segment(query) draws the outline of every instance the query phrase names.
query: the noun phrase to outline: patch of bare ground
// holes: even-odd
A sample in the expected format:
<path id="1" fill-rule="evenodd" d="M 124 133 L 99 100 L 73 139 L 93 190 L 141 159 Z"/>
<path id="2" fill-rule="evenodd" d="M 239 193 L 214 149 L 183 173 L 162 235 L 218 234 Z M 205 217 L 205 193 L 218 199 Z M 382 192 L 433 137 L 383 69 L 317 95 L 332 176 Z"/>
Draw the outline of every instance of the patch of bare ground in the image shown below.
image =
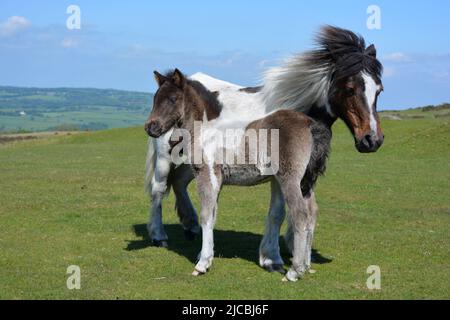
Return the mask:
<path id="1" fill-rule="evenodd" d="M 31 133 L 9 134 L 0 134 L 0 144 L 4 144 L 14 142 L 28 141 L 31 140 L 46 138 L 53 136 L 67 136 L 79 133 L 80 132 L 73 131 L 75 132 L 66 132 L 55 131 L 51 132 L 37 132 Z"/>

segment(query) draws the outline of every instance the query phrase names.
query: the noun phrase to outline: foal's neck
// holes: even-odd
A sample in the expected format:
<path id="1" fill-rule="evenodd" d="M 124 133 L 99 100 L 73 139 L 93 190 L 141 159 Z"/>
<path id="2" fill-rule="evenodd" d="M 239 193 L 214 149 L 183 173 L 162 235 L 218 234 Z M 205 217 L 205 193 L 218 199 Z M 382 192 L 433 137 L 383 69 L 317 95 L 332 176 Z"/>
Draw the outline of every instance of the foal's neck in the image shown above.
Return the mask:
<path id="1" fill-rule="evenodd" d="M 193 124 L 189 122 L 199 121 L 203 121 L 205 120 L 210 121 L 220 116 L 221 111 L 222 107 L 215 94 L 206 89 L 203 85 L 195 81 L 190 81 L 190 86 L 187 90 L 184 103 L 185 107 L 185 119 L 187 127 L 191 124 Z"/>

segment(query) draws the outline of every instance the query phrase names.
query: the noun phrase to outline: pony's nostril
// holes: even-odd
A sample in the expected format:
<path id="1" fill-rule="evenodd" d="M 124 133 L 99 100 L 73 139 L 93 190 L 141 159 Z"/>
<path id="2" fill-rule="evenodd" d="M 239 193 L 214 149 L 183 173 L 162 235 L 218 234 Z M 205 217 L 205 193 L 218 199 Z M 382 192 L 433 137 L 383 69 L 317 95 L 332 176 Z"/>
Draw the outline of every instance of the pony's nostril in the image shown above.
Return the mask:
<path id="1" fill-rule="evenodd" d="M 374 146 L 373 140 L 371 135 L 365 135 L 363 139 L 363 141 L 364 145 L 370 149 L 371 148 Z"/>

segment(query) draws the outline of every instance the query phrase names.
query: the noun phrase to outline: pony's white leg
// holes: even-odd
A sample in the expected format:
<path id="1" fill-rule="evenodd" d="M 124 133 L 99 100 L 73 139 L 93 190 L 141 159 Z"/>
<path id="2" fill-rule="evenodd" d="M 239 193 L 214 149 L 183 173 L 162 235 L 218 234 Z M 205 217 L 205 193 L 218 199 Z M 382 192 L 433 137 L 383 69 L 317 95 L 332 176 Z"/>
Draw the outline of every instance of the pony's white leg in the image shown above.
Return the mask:
<path id="1" fill-rule="evenodd" d="M 285 279 L 291 281 L 295 281 L 307 271 L 307 260 L 308 234 L 310 225 L 308 222 L 310 216 L 307 202 L 305 200 L 302 195 L 299 180 L 291 178 L 285 179 L 280 183 L 285 197 L 289 212 L 289 217 L 293 231 L 293 256 L 292 265 L 286 275 Z"/>
<path id="2" fill-rule="evenodd" d="M 162 200 L 164 196 L 164 193 L 154 192 L 151 197 L 150 216 L 149 223 L 148 221 L 147 228 L 150 238 L 152 241 L 153 245 L 160 247 L 167 247 L 168 245 L 167 240 L 168 242 L 168 237 L 164 229 L 162 218 Z"/>
<path id="3" fill-rule="evenodd" d="M 189 240 L 193 240 L 199 234 L 201 230 L 198 221 L 197 213 L 190 199 L 187 191 L 187 187 L 194 177 L 192 171 L 188 165 L 182 165 L 173 171 L 170 178 L 173 189 L 175 194 L 176 200 L 176 207 L 179 218 L 182 225 L 185 231 L 185 237 Z"/>
<path id="4" fill-rule="evenodd" d="M 150 218 L 147 227 L 149 234 L 150 238 L 154 245 L 158 246 L 167 247 L 168 237 L 164 229 L 162 218 L 162 201 L 166 194 L 168 185 L 167 186 L 167 181 L 168 175 L 170 171 L 170 163 L 162 159 L 158 159 L 156 163 L 155 175 L 154 175 L 152 183 L 151 201 L 150 212 Z"/>
<path id="5" fill-rule="evenodd" d="M 213 231 L 217 214 L 217 204 L 221 183 L 221 178 L 215 175 L 210 177 L 209 169 L 205 170 L 201 170 L 197 178 L 198 189 L 201 202 L 201 215 L 202 237 L 202 248 L 199 256 L 199 260 L 194 269 L 193 275 L 198 275 L 206 273 L 212 263 L 214 255 L 214 246 Z M 215 183 L 211 183 L 211 178 L 216 180 Z"/>
<path id="6" fill-rule="evenodd" d="M 156 149 L 157 155 L 155 159 L 153 176 L 151 178 L 151 196 L 150 217 L 147 226 L 148 234 L 154 245 L 166 247 L 168 238 L 163 226 L 162 217 L 162 201 L 168 191 L 168 179 L 171 168 L 171 162 L 170 155 L 168 151 L 167 134 L 156 140 Z"/>
<path id="7" fill-rule="evenodd" d="M 279 183 L 274 178 L 271 182 L 271 199 L 269 212 L 266 221 L 265 232 L 260 245 L 259 254 L 259 260 L 260 266 L 270 272 L 277 271 L 283 273 L 285 272 L 283 265 L 284 263 L 280 255 L 279 240 L 280 228 L 285 216 L 285 204 L 283 195 Z"/>

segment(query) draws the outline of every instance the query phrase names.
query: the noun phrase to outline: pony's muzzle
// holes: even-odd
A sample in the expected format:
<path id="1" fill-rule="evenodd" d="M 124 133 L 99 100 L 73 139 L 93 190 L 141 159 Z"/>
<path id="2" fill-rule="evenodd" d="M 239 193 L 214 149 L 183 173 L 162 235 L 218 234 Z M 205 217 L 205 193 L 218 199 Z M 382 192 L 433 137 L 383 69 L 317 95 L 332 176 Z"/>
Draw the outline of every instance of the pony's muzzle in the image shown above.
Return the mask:
<path id="1" fill-rule="evenodd" d="M 380 148 L 384 141 L 384 135 L 379 136 L 375 134 L 366 134 L 360 139 L 355 139 L 355 144 L 358 151 L 362 153 L 370 153 L 375 152 Z"/>
<path id="2" fill-rule="evenodd" d="M 151 120 L 145 123 L 145 130 L 149 136 L 156 138 L 160 137 L 162 134 L 162 127 L 158 120 Z"/>

